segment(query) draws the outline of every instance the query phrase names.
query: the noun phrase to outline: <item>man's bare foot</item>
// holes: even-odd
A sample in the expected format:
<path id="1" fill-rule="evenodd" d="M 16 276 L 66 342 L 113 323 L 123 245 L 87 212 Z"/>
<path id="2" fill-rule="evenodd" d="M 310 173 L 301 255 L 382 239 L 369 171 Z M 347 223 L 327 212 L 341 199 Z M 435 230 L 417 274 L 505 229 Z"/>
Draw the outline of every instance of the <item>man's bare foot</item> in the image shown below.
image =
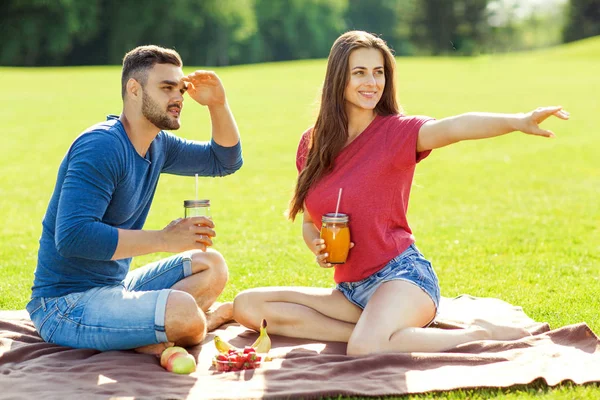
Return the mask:
<path id="1" fill-rule="evenodd" d="M 213 331 L 222 325 L 233 320 L 233 302 L 226 302 L 224 303 L 216 303 L 212 305 L 206 313 L 207 325 L 207 332 Z"/>
<path id="2" fill-rule="evenodd" d="M 516 340 L 525 337 L 532 335 L 525 329 L 518 327 L 501 325 L 497 325 L 485 320 L 481 319 L 474 319 L 472 324 L 476 327 L 481 327 L 486 331 L 488 335 L 487 339 L 494 340 Z"/>
<path id="3" fill-rule="evenodd" d="M 174 346 L 174 342 L 164 342 L 166 343 L 161 343 L 144 346 L 134 349 L 136 352 L 144 354 L 150 354 L 155 355 L 159 357 L 166 348 Z"/>

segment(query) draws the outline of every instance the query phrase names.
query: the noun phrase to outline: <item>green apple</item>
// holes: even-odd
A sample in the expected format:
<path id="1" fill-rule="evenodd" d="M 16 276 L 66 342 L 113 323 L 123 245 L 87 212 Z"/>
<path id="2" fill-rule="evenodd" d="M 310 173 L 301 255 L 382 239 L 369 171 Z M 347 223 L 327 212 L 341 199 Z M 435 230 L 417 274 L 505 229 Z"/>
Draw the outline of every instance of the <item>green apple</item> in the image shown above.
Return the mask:
<path id="1" fill-rule="evenodd" d="M 175 353 L 179 353 L 188 354 L 187 350 L 185 348 L 177 346 L 173 346 L 166 349 L 162 352 L 160 360 L 160 364 L 163 368 L 167 368 L 167 362 L 170 356 Z"/>
<path id="2" fill-rule="evenodd" d="M 175 354 L 172 358 L 173 358 L 171 367 L 171 371 L 178 374 L 190 374 L 196 370 L 196 360 L 192 355 L 188 354 L 183 355 L 181 354 Z M 170 357 L 169 361 L 171 361 Z"/>

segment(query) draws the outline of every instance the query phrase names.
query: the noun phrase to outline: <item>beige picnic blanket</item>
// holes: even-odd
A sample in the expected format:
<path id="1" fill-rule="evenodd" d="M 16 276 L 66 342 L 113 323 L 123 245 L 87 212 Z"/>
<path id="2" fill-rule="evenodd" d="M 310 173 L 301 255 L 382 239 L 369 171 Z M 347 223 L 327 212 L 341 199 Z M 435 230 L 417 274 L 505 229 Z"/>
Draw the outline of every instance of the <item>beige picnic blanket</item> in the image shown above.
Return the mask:
<path id="1" fill-rule="evenodd" d="M 493 322 L 525 327 L 534 335 L 517 341 L 480 341 L 468 343 L 441 353 L 384 354 L 356 357 L 345 355 L 345 344 L 337 342 L 315 342 L 271 335 L 273 346 L 270 354 L 274 359 L 257 369 L 238 372 L 216 372 L 210 362 L 216 352 L 212 339 L 216 334 L 240 347 L 251 344 L 258 334 L 237 324 L 229 324 L 210 334 L 203 344 L 188 349 L 198 360 L 197 372 L 187 375 L 177 375 L 162 369 L 156 357 L 128 351 L 99 352 L 94 350 L 68 348 L 42 342 L 24 311 L 0 311 L 0 399 L 38 398 L 51 399 L 80 398 L 207 399 L 314 398 L 343 395 L 370 396 L 398 395 L 465 388 L 502 387 L 529 383 L 541 377 L 551 386 L 567 380 L 580 384 L 600 381 L 600 341 L 584 322 L 551 330 L 547 324 L 533 321 L 520 308 L 494 298 L 477 298 L 464 295 L 453 299 L 443 298 L 438 319 L 432 328 L 457 328 L 475 318 L 483 318 Z"/>

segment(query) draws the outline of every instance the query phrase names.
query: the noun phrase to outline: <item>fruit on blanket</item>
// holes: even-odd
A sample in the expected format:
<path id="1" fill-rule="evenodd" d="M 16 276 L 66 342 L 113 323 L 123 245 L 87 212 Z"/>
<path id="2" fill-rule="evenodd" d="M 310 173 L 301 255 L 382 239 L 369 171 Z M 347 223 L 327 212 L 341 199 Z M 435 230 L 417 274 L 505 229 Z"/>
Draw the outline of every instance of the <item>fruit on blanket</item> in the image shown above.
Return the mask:
<path id="1" fill-rule="evenodd" d="M 192 355 L 188 354 L 179 353 L 175 353 L 169 358 L 170 364 L 170 371 L 179 374 L 190 374 L 196 370 L 196 360 Z"/>
<path id="2" fill-rule="evenodd" d="M 267 323 L 266 319 L 262 319 L 260 328 L 260 332 L 259 336 L 255 342 L 250 346 L 258 353 L 268 353 L 271 348 L 271 340 L 267 333 Z"/>
<path id="3" fill-rule="evenodd" d="M 262 359 L 261 356 L 256 353 L 254 349 L 250 347 L 246 347 L 243 351 L 233 351 L 233 350 L 226 354 L 221 353 L 214 357 L 213 364 L 218 372 L 239 371 L 249 369 L 254 369 L 259 367 Z"/>
<path id="4" fill-rule="evenodd" d="M 167 365 L 167 361 L 171 355 L 175 353 L 179 353 L 188 354 L 187 350 L 185 348 L 177 346 L 173 346 L 165 349 L 161 354 L 160 360 L 160 364 L 163 368 L 167 368 L 166 365 Z"/>
<path id="5" fill-rule="evenodd" d="M 166 362 L 165 369 L 170 372 L 172 372 L 173 366 L 174 361 L 179 357 L 182 357 L 188 354 L 188 353 L 177 352 L 173 352 L 169 357 Z"/>
<path id="6" fill-rule="evenodd" d="M 216 348 L 219 352 L 220 353 L 226 354 L 231 350 L 237 352 L 242 350 L 232 345 L 218 336 L 214 336 L 214 343 Z"/>

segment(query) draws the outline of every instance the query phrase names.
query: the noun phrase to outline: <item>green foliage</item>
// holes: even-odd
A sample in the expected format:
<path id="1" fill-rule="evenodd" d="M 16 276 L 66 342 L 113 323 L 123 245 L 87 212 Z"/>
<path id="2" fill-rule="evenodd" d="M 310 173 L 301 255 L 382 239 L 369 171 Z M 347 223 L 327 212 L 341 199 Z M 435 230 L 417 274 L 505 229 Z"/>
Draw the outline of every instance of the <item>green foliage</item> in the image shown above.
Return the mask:
<path id="1" fill-rule="evenodd" d="M 43 0 L 13 0 L 8 2 L 3 1 L 0 7 L 0 38 L 3 44 L 0 48 L 0 65 L 60 65 L 76 43 L 84 43 L 96 34 L 100 28 L 98 17 L 100 10 L 100 0 L 90 0 L 86 1 L 68 0 L 53 1 Z"/>
<path id="2" fill-rule="evenodd" d="M 569 19 L 564 31 L 564 41 L 569 42 L 592 36 L 600 35 L 600 0 L 570 0 L 570 5 L 568 9 Z"/>
<path id="3" fill-rule="evenodd" d="M 135 46 L 151 43 L 177 49 L 188 64 L 214 66 L 326 57 L 333 42 L 344 31 L 355 29 L 364 30 L 380 35 L 400 55 L 472 55 L 537 48 L 560 43 L 566 16 L 548 6 L 526 18 L 516 15 L 522 4 L 509 5 L 505 0 L 204 0 L 178 0 L 167 5 L 154 0 L 141 3 L 137 0 L 5 0 L 0 3 L 0 65 L 28 66 L 120 64 L 124 54 Z M 599 33 L 600 0 L 572 0 L 569 6 L 569 23 L 564 33 L 565 41 Z M 507 21 L 499 25 L 493 22 L 499 17 Z"/>
<path id="4" fill-rule="evenodd" d="M 384 39 L 391 48 L 395 50 L 395 55 L 403 55 L 412 53 L 409 35 L 401 27 L 409 26 L 412 21 L 413 15 L 407 11 L 414 9 L 414 0 L 354 0 L 349 2 L 348 9 L 346 14 L 347 28 L 353 30 L 364 30 L 378 35 Z"/>
<path id="5" fill-rule="evenodd" d="M 339 34 L 345 30 L 343 18 L 347 5 L 347 0 L 284 0 L 280 1 L 262 0 L 255 0 L 255 13 L 259 29 L 256 35 L 252 40 L 252 48 L 256 50 L 255 56 L 249 61 L 275 61 L 322 57 L 326 57 L 333 42 Z"/>
<path id="6" fill-rule="evenodd" d="M 489 29 L 486 10 L 489 0 L 425 0 L 418 3 L 418 11 L 413 22 L 415 29 L 412 36 L 413 40 L 427 49 L 434 55 L 448 54 L 471 55 L 481 51 L 486 39 Z"/>
<path id="7" fill-rule="evenodd" d="M 199 65 L 230 65 L 230 56 L 239 52 L 238 45 L 255 31 L 254 14 L 249 11 L 253 0 L 230 1 L 210 0 L 199 1 L 191 0 L 180 0 L 171 4 L 167 7 L 161 2 L 146 2 L 142 8 L 138 0 L 108 0 L 105 14 L 108 25 L 106 29 L 109 63 L 114 64 L 120 63 L 124 53 L 139 45 L 152 43 L 177 49 L 187 63 Z"/>
<path id="8" fill-rule="evenodd" d="M 567 19 L 566 14 L 568 5 L 559 3 L 552 7 L 536 9 L 528 15 L 518 16 L 523 13 L 522 6 L 517 3 L 510 5 L 506 5 L 501 1 L 496 1 L 491 8 L 489 18 L 492 25 L 490 33 L 491 40 L 486 44 L 486 53 L 509 52 L 520 51 L 546 47 L 562 42 L 562 31 Z"/>

